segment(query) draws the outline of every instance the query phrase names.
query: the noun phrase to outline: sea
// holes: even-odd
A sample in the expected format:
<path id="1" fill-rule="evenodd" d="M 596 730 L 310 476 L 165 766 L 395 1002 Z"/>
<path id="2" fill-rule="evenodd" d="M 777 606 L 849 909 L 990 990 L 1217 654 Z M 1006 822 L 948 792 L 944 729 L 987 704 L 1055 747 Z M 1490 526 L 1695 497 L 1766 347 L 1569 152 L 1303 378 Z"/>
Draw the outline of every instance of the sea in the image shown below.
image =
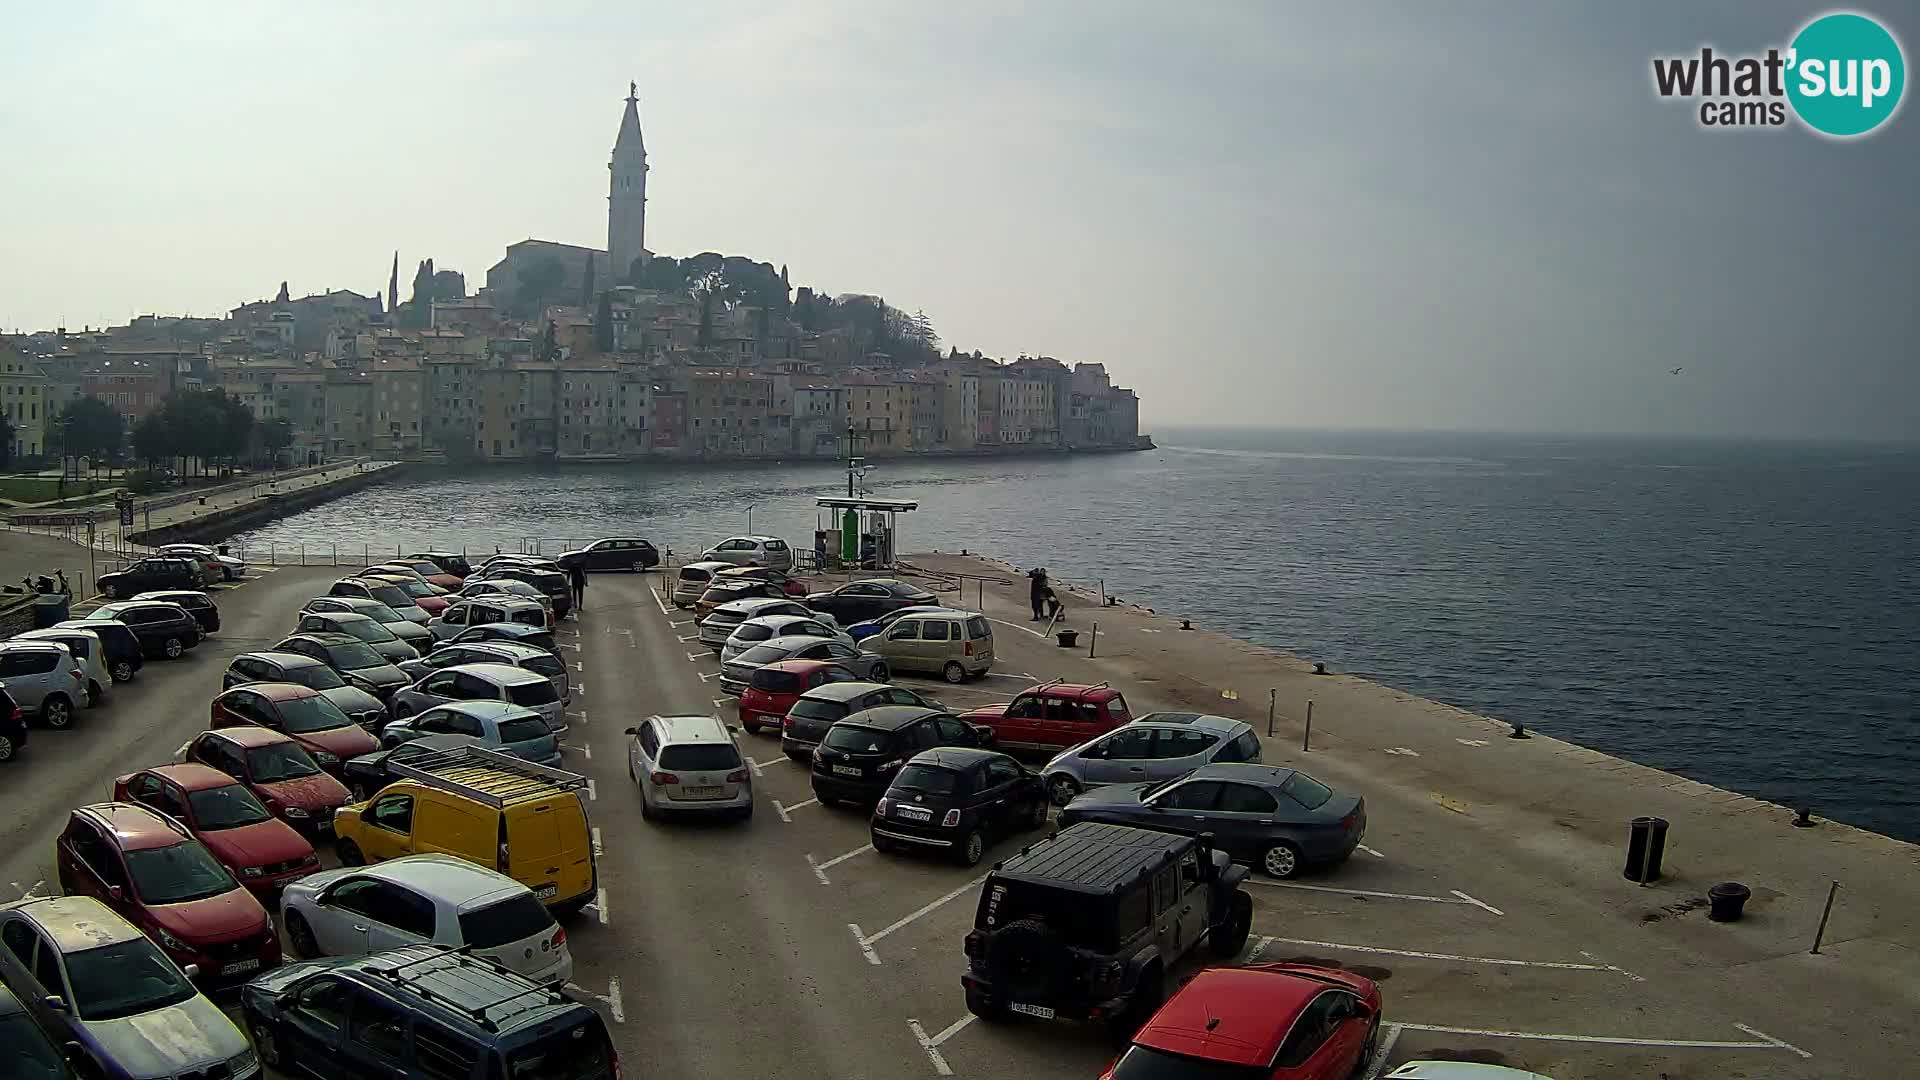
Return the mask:
<path id="1" fill-rule="evenodd" d="M 869 494 L 920 501 L 899 520 L 897 549 L 986 552 L 1119 597 L 1373 680 L 1701 781 L 1920 843 L 1920 447 L 1504 434 L 1165 429 L 1155 450 L 1107 455 L 876 461 L 860 481 Z M 844 464 L 812 461 L 788 464 L 426 468 L 237 536 L 251 551 L 337 548 L 513 550 L 611 534 L 641 534 L 681 554 L 744 531 L 778 534 L 804 550 L 825 521 L 814 497 L 846 492 Z"/>

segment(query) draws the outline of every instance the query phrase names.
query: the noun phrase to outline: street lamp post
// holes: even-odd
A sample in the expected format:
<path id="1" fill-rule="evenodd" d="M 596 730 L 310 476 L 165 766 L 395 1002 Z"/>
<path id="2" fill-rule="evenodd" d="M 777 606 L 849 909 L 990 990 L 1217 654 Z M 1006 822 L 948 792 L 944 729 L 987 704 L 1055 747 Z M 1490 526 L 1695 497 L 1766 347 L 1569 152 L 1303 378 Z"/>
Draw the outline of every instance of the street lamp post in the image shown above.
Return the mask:
<path id="1" fill-rule="evenodd" d="M 751 517 L 753 509 L 756 504 L 750 502 L 746 507 L 746 533 L 752 536 Z"/>

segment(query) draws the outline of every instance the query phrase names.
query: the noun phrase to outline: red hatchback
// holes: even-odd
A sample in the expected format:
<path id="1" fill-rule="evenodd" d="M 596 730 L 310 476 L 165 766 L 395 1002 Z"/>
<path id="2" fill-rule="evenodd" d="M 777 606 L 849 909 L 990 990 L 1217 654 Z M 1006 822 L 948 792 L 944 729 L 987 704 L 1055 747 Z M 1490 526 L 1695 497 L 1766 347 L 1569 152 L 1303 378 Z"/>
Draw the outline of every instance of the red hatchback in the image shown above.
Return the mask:
<path id="1" fill-rule="evenodd" d="M 777 661 L 755 669 L 739 700 L 738 714 L 741 725 L 748 733 L 757 733 L 764 725 L 778 732 L 787 713 L 802 693 L 828 683 L 860 681 L 853 672 L 832 662 L 814 659 Z"/>
<path id="2" fill-rule="evenodd" d="M 113 783 L 114 801 L 137 803 L 168 815 L 183 824 L 229 871 L 258 896 L 271 898 L 288 882 L 320 869 L 313 845 L 283 821 L 276 819 L 247 787 L 226 774 L 196 763 L 161 766 L 122 776 Z"/>
<path id="3" fill-rule="evenodd" d="M 1103 1074 L 1102 1080 L 1152 1080 L 1180 1076 L 1232 1077 L 1258 1080 L 1347 1080 L 1371 1059 L 1378 1044 L 1382 996 L 1373 980 L 1345 971 L 1300 964 L 1276 963 L 1206 969 L 1189 981 L 1140 1029 L 1129 1048 Z"/>
<path id="4" fill-rule="evenodd" d="M 959 716 L 966 723 L 988 726 L 995 732 L 997 749 L 1055 753 L 1081 744 L 1124 725 L 1133 719 L 1121 692 L 1104 684 L 1089 685 L 1058 682 L 1041 684 L 1020 692 L 1011 702 L 981 706 Z"/>
<path id="5" fill-rule="evenodd" d="M 77 808 L 56 843 L 56 870 L 64 893 L 94 897 L 136 926 L 202 985 L 243 981 L 281 962 L 279 936 L 266 910 L 181 823 L 140 805 L 116 802 Z"/>
<path id="6" fill-rule="evenodd" d="M 328 774 L 344 779 L 344 760 L 381 749 L 377 738 L 355 722 L 320 692 L 298 684 L 267 682 L 234 687 L 215 698 L 211 705 L 210 727 L 217 729 L 252 724 L 285 734 L 299 743 Z"/>
<path id="7" fill-rule="evenodd" d="M 189 743 L 182 761 L 200 763 L 243 782 L 271 813 L 307 835 L 332 835 L 333 811 L 351 801 L 351 792 L 340 781 L 325 773 L 301 745 L 283 734 L 250 724 L 204 732 Z"/>

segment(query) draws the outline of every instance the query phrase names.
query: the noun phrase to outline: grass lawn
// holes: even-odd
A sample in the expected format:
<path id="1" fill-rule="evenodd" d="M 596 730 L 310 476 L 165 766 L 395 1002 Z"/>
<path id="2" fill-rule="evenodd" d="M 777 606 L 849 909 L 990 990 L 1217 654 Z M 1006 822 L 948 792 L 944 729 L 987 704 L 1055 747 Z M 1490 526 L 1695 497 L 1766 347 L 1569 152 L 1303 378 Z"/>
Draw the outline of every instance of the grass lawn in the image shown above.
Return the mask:
<path id="1" fill-rule="evenodd" d="M 21 476 L 0 476 L 0 498 L 26 503 L 39 503 L 79 496 L 120 485 L 121 481 L 69 479 L 62 492 L 57 477 Z"/>

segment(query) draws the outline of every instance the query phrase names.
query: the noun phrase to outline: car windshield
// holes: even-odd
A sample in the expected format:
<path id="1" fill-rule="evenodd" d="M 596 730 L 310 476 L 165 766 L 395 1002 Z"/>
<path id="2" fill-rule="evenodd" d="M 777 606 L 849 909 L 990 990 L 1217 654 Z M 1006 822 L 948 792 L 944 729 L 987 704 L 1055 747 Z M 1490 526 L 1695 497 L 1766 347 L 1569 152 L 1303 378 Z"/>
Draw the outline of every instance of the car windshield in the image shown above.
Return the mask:
<path id="1" fill-rule="evenodd" d="M 552 733 L 545 722 L 536 717 L 529 717 L 520 719 L 501 721 L 498 725 L 499 738 L 502 743 L 513 744 L 548 738 Z"/>
<path id="2" fill-rule="evenodd" d="M 1333 791 L 1311 777 L 1296 772 L 1281 786 L 1281 790 L 1306 809 L 1316 809 L 1329 800 Z"/>
<path id="3" fill-rule="evenodd" d="M 910 763 L 899 772 L 891 787 L 937 795 L 953 795 L 958 788 L 959 774 L 947 769 L 926 765 Z"/>
<path id="4" fill-rule="evenodd" d="M 506 687 L 508 700 L 517 705 L 530 708 L 553 704 L 559 700 L 558 695 L 552 683 L 542 677 L 539 681 L 515 684 Z"/>
<path id="5" fill-rule="evenodd" d="M 63 1064 L 60 1056 L 23 1012 L 0 1017 L 0 1045 L 8 1049 L 9 1058 L 0 1064 L 0 1079 L 9 1080 L 57 1080 L 71 1075 Z"/>
<path id="6" fill-rule="evenodd" d="M 1116 1065 L 1111 1075 L 1114 1080 L 1263 1080 L 1270 1075 L 1268 1069 L 1176 1054 L 1138 1045 L 1129 1049 Z"/>
<path id="7" fill-rule="evenodd" d="M 67 974 L 73 1000 L 71 1004 L 80 1019 L 93 1022 L 118 1019 L 172 1006 L 193 998 L 197 992 L 180 970 L 144 936 L 66 955 Z"/>
<path id="8" fill-rule="evenodd" d="M 141 900 L 150 905 L 182 903 L 218 895 L 239 887 L 224 867 L 198 842 L 189 841 L 164 847 L 125 852 L 127 868 Z"/>
<path id="9" fill-rule="evenodd" d="M 852 753 L 881 753 L 890 751 L 898 744 L 898 736 L 895 732 L 844 723 L 831 727 L 824 740 L 824 746 Z"/>
<path id="10" fill-rule="evenodd" d="M 327 646 L 326 651 L 331 666 L 339 670 L 356 670 L 385 665 L 385 659 L 368 645 L 358 642 L 352 643 L 339 643 Z"/>
<path id="11" fill-rule="evenodd" d="M 412 606 L 412 597 L 404 588 L 396 585 L 383 583 L 371 585 L 368 590 L 372 598 L 380 601 L 391 606 Z"/>
<path id="12" fill-rule="evenodd" d="M 512 898 L 461 914 L 459 920 L 463 944 L 474 949 L 490 949 L 527 939 L 536 935 L 552 933 L 556 928 L 555 920 L 542 903 L 528 892 Z"/>
<path id="13" fill-rule="evenodd" d="M 253 780 L 257 783 L 272 783 L 316 775 L 320 770 L 305 750 L 294 742 L 271 744 L 251 749 L 247 752 L 246 759 Z"/>
<path id="14" fill-rule="evenodd" d="M 695 771 L 720 771 L 741 768 L 742 761 L 735 747 L 727 743 L 683 744 L 670 745 L 662 750 L 659 761 L 661 769 Z"/>
<path id="15" fill-rule="evenodd" d="M 336 729 L 354 725 L 353 721 L 327 698 L 316 695 L 311 697 L 283 700 L 277 703 L 277 710 L 282 720 L 282 730 L 289 734 L 309 733 Z"/>
<path id="16" fill-rule="evenodd" d="M 613 1074 L 609 1043 L 596 1015 L 572 1029 L 551 1035 L 532 1045 L 512 1053 L 507 1062 L 508 1080 L 595 1080 Z"/>
<path id="17" fill-rule="evenodd" d="M 258 824 L 270 819 L 270 814 L 246 786 L 236 783 L 220 787 L 190 792 L 187 797 L 198 831 L 209 832 Z"/>
<path id="18" fill-rule="evenodd" d="M 739 663 L 757 667 L 787 658 L 787 649 L 761 644 L 748 649 L 735 658 Z"/>
<path id="19" fill-rule="evenodd" d="M 343 619 L 333 621 L 339 628 L 364 642 L 384 642 L 396 640 L 394 635 L 378 622 L 370 619 Z"/>
<path id="20" fill-rule="evenodd" d="M 288 681 L 311 689 L 323 691 L 342 687 L 347 685 L 334 670 L 324 665 L 310 664 L 290 668 L 285 670 L 285 677 Z"/>

